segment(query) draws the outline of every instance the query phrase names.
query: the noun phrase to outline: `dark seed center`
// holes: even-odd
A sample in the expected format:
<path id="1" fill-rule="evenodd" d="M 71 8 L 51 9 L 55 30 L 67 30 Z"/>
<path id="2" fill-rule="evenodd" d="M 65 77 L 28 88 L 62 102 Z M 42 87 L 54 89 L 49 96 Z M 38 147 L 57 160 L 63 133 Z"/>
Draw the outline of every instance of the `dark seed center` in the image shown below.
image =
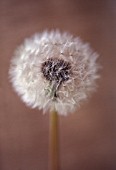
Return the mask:
<path id="1" fill-rule="evenodd" d="M 42 72 L 44 76 L 50 83 L 52 87 L 52 92 L 53 92 L 52 96 L 55 98 L 59 97 L 58 96 L 57 92 L 61 84 L 66 81 L 69 80 L 71 72 L 71 66 L 69 62 L 65 61 L 62 59 L 53 59 L 51 58 L 49 59 L 42 64 Z"/>
<path id="2" fill-rule="evenodd" d="M 69 79 L 70 75 L 70 71 L 71 67 L 70 63 L 61 59 L 50 59 L 46 61 L 42 64 L 42 72 L 45 78 L 50 81 L 61 82 L 67 81 Z"/>

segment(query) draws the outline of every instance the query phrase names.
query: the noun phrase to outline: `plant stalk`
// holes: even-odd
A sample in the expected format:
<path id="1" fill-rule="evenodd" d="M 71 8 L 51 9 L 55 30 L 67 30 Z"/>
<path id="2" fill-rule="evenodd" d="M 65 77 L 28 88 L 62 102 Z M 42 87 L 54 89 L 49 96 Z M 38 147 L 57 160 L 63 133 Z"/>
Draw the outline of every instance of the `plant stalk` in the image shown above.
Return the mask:
<path id="1" fill-rule="evenodd" d="M 56 111 L 52 111 L 50 114 L 50 130 L 49 128 L 50 132 L 49 131 L 50 135 L 49 133 L 50 137 L 50 141 L 49 145 L 50 143 L 50 149 L 49 147 L 50 151 L 50 170 L 59 170 L 59 144 L 58 129 L 58 115 Z"/>

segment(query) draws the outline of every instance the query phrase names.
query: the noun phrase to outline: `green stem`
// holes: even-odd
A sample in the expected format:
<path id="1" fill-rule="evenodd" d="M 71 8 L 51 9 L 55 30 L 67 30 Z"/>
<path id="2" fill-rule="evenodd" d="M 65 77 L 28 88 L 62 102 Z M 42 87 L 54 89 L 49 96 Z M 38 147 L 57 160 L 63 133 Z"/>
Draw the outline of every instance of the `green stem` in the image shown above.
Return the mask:
<path id="1" fill-rule="evenodd" d="M 58 115 L 56 111 L 52 111 L 50 114 L 50 130 L 49 128 L 50 132 L 50 170 L 59 170 L 59 147 L 58 132 Z"/>

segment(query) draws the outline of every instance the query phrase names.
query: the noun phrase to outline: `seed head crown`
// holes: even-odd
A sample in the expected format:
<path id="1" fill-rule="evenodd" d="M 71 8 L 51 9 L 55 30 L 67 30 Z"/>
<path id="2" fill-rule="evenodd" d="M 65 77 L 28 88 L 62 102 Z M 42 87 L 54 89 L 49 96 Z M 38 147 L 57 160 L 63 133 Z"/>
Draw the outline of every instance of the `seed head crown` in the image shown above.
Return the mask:
<path id="1" fill-rule="evenodd" d="M 37 107 L 44 110 L 45 112 L 55 106 L 56 111 L 61 115 L 65 115 L 73 111 L 80 106 L 80 103 L 86 99 L 89 95 L 96 87 L 96 79 L 99 78 L 98 72 L 99 66 L 96 61 L 98 54 L 93 51 L 88 44 L 82 42 L 82 40 L 78 38 L 73 38 L 73 36 L 67 33 L 61 33 L 58 31 L 53 31 L 49 32 L 45 32 L 36 34 L 30 38 L 26 39 L 22 45 L 17 49 L 11 62 L 10 71 L 9 69 L 10 80 L 15 90 L 21 97 L 24 102 L 29 106 L 33 108 Z"/>

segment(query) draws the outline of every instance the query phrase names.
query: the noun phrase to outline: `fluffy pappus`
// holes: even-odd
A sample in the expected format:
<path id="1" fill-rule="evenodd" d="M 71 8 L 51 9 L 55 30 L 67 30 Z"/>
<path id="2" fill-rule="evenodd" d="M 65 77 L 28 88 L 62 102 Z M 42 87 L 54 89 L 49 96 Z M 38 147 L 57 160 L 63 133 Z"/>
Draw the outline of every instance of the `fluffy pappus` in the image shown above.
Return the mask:
<path id="1" fill-rule="evenodd" d="M 92 50 L 90 46 L 86 43 L 83 43 L 81 39 L 77 37 L 75 38 L 68 33 L 62 33 L 58 31 L 53 31 L 49 32 L 45 31 L 46 32 L 36 34 L 31 37 L 26 39 L 22 45 L 17 48 L 11 61 L 9 72 L 10 80 L 16 92 L 20 95 L 22 100 L 30 107 L 35 108 L 43 109 L 45 112 L 54 108 L 58 113 L 62 115 L 66 115 L 75 111 L 75 109 L 79 107 L 80 103 L 84 101 L 96 88 L 96 79 L 99 78 L 98 72 L 99 66 L 96 61 L 98 57 L 98 54 Z"/>

